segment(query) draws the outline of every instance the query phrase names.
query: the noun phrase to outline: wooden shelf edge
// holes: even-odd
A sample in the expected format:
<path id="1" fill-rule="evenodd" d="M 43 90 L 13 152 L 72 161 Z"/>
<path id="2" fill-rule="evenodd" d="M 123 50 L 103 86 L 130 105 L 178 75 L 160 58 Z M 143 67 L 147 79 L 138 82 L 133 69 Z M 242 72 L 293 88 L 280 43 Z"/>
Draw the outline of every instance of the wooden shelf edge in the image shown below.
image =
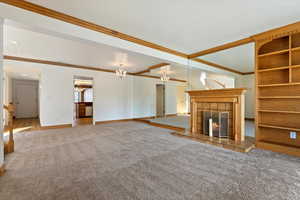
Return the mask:
<path id="1" fill-rule="evenodd" d="M 266 69 L 258 69 L 257 72 L 266 72 L 270 71 L 283 70 L 291 68 L 293 69 L 296 68 L 300 68 L 300 65 L 290 65 L 292 66 L 287 66 L 277 67 Z"/>
<path id="2" fill-rule="evenodd" d="M 258 72 L 265 72 L 278 70 L 282 70 L 289 69 L 290 66 L 283 66 L 281 67 L 277 67 L 266 69 L 262 69 L 256 71 Z"/>
<path id="3" fill-rule="evenodd" d="M 300 51 L 300 47 L 294 47 L 290 49 L 292 50 L 290 51 Z"/>
<path id="4" fill-rule="evenodd" d="M 279 126 L 275 126 L 263 124 L 258 124 L 259 127 L 266 128 L 279 129 L 284 130 L 297 131 L 298 132 L 299 131 L 300 133 L 300 129 L 298 128 L 283 127 Z"/>
<path id="5" fill-rule="evenodd" d="M 300 68 L 300 65 L 292 65 L 290 66 L 292 69 L 296 68 Z"/>
<path id="6" fill-rule="evenodd" d="M 259 58 L 269 56 L 281 54 L 290 52 L 289 51 L 289 49 L 283 49 L 285 50 L 281 50 L 268 53 L 263 54 L 259 54 L 258 56 Z"/>
<path id="7" fill-rule="evenodd" d="M 262 97 L 258 97 L 258 99 L 300 99 L 300 96 L 260 96 Z"/>
<path id="8" fill-rule="evenodd" d="M 291 146 L 289 146 L 282 144 L 283 145 L 270 142 L 264 141 L 256 141 L 256 147 L 262 149 L 273 151 L 275 152 L 287 154 L 295 156 L 300 156 L 300 148 Z"/>
<path id="9" fill-rule="evenodd" d="M 270 84 L 258 85 L 258 87 L 274 87 L 287 86 L 300 85 L 300 82 L 293 82 L 295 83 L 292 82 L 290 83 L 284 83 L 274 84 Z"/>
<path id="10" fill-rule="evenodd" d="M 258 112 L 262 112 L 273 113 L 278 113 L 293 114 L 300 114 L 300 112 L 292 111 L 286 111 L 272 110 L 258 110 Z"/>

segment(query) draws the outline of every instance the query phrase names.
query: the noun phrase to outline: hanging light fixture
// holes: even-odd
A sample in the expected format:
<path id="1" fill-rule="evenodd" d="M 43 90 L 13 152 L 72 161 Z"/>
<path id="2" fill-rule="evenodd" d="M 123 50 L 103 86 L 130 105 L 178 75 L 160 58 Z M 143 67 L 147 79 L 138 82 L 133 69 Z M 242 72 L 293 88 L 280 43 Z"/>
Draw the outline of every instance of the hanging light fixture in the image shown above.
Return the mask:
<path id="1" fill-rule="evenodd" d="M 170 80 L 170 77 L 168 75 L 168 70 L 170 66 L 168 65 L 169 66 L 165 67 L 164 68 L 160 73 L 161 76 L 160 77 L 161 81 L 166 82 Z"/>
<path id="2" fill-rule="evenodd" d="M 161 81 L 166 82 L 170 80 L 170 78 L 167 73 L 166 71 L 165 71 L 161 73 L 161 78 L 160 76 Z"/>
<path id="3" fill-rule="evenodd" d="M 123 69 L 122 70 L 123 64 L 120 64 L 120 66 L 116 71 L 116 76 L 120 78 L 121 79 L 125 78 L 127 73 L 127 71 Z"/>

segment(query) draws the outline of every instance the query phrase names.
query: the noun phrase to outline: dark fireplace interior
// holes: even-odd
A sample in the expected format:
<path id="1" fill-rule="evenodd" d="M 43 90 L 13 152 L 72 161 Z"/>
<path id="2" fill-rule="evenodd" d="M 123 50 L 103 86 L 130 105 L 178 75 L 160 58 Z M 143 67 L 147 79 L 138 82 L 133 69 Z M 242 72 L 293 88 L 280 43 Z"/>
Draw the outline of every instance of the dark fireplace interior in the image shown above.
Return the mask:
<path id="1" fill-rule="evenodd" d="M 210 134 L 210 130 L 211 128 L 213 138 L 214 137 L 225 138 L 227 138 L 229 137 L 229 112 L 225 112 L 209 111 L 203 111 L 203 133 L 206 135 L 212 135 Z"/>

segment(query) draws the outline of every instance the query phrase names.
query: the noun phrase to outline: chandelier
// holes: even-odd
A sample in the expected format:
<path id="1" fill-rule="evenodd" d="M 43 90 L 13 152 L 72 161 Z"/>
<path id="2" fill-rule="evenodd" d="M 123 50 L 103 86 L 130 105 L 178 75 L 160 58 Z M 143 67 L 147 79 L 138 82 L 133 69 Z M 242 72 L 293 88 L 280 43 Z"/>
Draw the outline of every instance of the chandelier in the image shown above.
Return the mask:
<path id="1" fill-rule="evenodd" d="M 127 71 L 123 69 L 122 70 L 123 64 L 120 64 L 120 66 L 116 71 L 116 76 L 120 78 L 121 79 L 125 78 L 127 73 Z"/>
<path id="2" fill-rule="evenodd" d="M 166 82 L 170 80 L 170 78 L 167 73 L 167 71 L 162 71 L 161 74 L 161 78 L 160 76 L 161 81 Z"/>

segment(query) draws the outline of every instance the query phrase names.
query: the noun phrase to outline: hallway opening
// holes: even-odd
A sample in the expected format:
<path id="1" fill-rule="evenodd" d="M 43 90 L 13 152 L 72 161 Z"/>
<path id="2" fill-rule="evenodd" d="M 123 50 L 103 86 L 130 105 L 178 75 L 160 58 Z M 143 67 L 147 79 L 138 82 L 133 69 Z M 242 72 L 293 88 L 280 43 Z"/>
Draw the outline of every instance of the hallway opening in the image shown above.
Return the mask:
<path id="1" fill-rule="evenodd" d="M 93 122 L 93 79 L 88 77 L 74 76 L 74 107 L 73 126 L 83 125 L 92 124 Z"/>

